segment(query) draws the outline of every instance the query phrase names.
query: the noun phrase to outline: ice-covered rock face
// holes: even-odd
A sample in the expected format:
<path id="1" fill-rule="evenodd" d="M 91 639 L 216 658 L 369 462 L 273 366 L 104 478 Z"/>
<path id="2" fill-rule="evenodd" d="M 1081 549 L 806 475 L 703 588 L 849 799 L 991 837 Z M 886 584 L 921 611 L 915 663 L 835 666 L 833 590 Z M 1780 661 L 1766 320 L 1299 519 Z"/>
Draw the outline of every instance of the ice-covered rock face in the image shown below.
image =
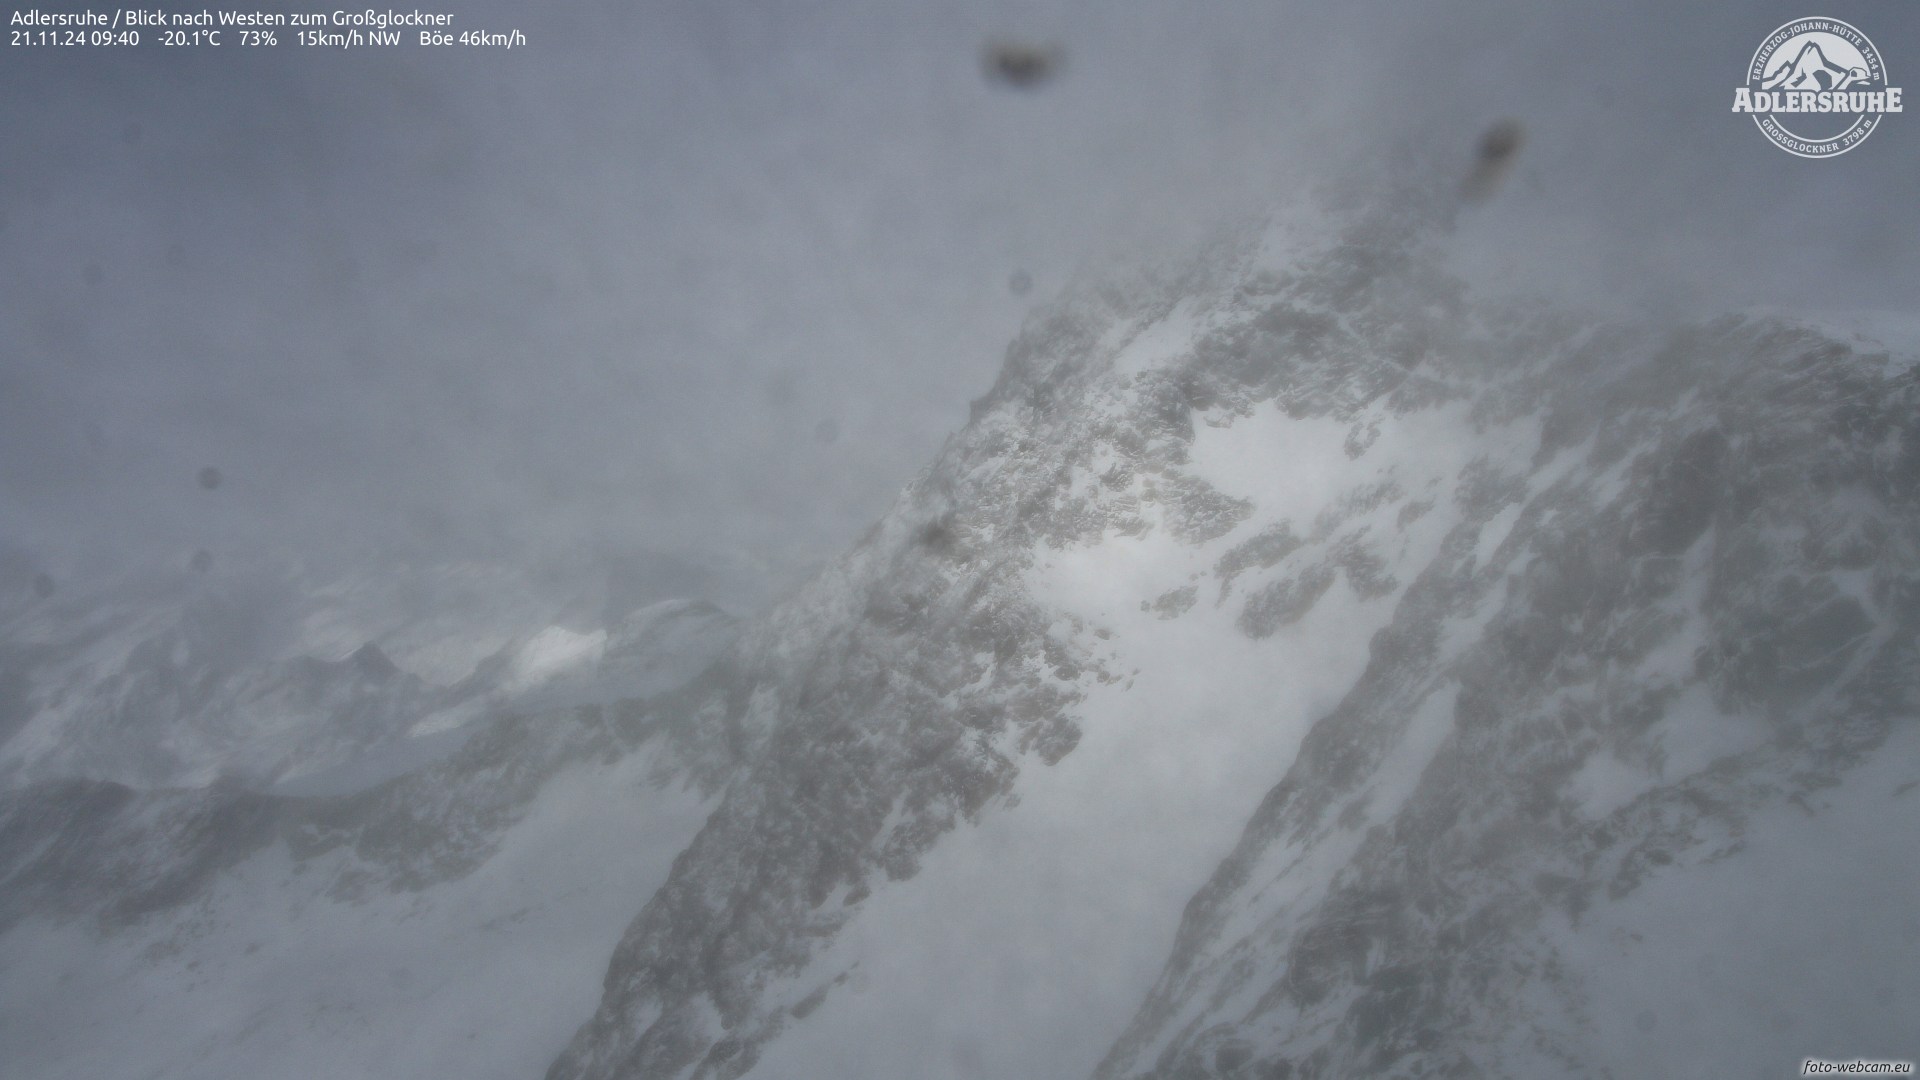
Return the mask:
<path id="1" fill-rule="evenodd" d="M 54 1035 L 77 1017 L 113 1027 L 123 967 L 179 992 L 125 1046 L 182 1074 L 470 1072 L 481 1066 L 553 1078 L 1201 1077 L 1623 1075 L 1794 1070 L 1804 1056 L 1905 1055 L 1903 1021 L 1920 1003 L 1892 974 L 1920 959 L 1913 852 L 1915 635 L 1920 616 L 1920 383 L 1913 344 L 1761 315 L 1671 329 L 1609 324 L 1536 305 L 1479 301 L 1449 272 L 1435 216 L 1397 203 L 1281 216 L 1173 271 L 1112 274 L 1035 319 L 964 429 L 859 545 L 784 605 L 742 630 L 700 604 L 657 605 L 603 630 L 532 629 L 497 646 L 460 692 L 525 705 L 429 763 L 300 795 L 237 786 L 147 795 L 101 781 L 42 784 L 0 796 L 1 1018 L 17 1026 L 37 970 L 75 987 L 67 1013 L 37 1006 L 30 1060 L 45 1072 L 117 1053 Z M 314 961 L 346 941 L 442 974 L 366 985 Z M 72 961 L 50 941 L 90 926 L 111 961 Z M 370 653 L 335 671 L 360 681 L 404 678 Z M 551 941 L 536 994 L 517 975 Z M 238 1003 L 235 982 L 286 991 Z"/>
<path id="2" fill-rule="evenodd" d="M 1448 522 L 1435 556 L 1417 568 L 1351 693 L 1306 735 L 1296 760 L 1261 804 L 1235 850 L 1189 907 L 1167 968 L 1099 1076 L 1531 1075 L 1788 1071 L 1820 1045 L 1899 1055 L 1898 1020 L 1914 1003 L 1890 978 L 1835 994 L 1842 973 L 1912 962 L 1920 923 L 1889 895 L 1911 893 L 1913 840 L 1900 796 L 1912 786 L 1920 556 L 1920 386 L 1912 355 L 1772 320 L 1728 319 L 1652 341 L 1604 330 L 1583 335 L 1562 360 L 1481 390 L 1473 410 L 1480 424 L 1527 416 L 1530 437 L 1482 459 L 1424 511 Z M 1836 861 L 1853 886 L 1833 890 Z"/>
<path id="3" fill-rule="evenodd" d="M 1084 1075 L 1174 1077 L 1564 1072 L 1653 1067 L 1662 1052 L 1715 1053 L 1680 1034 L 1661 1047 L 1631 984 L 1609 974 L 1616 945 L 1676 933 L 1689 881 L 1713 875 L 1724 900 L 1790 869 L 1794 847 L 1775 842 L 1749 878 L 1731 872 L 1759 821 L 1820 812 L 1831 789 L 1894 740 L 1911 705 L 1920 424 L 1912 353 L 1768 317 L 1731 318 L 1670 332 L 1596 323 L 1533 306 L 1471 303 L 1417 212 L 1285 221 L 1184 271 L 1086 290 L 1027 329 L 968 427 L 854 554 L 744 639 L 734 697 L 701 707 L 748 766 L 613 955 L 602 1005 L 549 1077 Z M 1887 1036 L 1894 1013 L 1796 1008 L 1793 992 L 1744 1022 L 1749 1003 L 1731 990 L 1711 1010 L 1739 1062 L 1791 1066 L 1821 1032 Z M 1913 954 L 1911 917 L 1873 898 L 1856 905 L 1861 932 L 1836 939 L 1812 905 L 1798 933 L 1862 963 L 1887 944 Z M 1883 887 L 1902 883 L 1900 831 L 1884 824 L 1904 763 L 1854 812 Z"/>

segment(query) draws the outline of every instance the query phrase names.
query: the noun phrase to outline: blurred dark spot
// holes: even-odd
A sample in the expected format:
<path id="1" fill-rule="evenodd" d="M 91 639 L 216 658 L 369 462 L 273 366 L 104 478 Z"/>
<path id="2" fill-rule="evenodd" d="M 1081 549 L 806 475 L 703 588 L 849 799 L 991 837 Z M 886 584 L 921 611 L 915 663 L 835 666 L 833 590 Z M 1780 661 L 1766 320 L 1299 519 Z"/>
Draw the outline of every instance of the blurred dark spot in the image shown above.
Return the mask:
<path id="1" fill-rule="evenodd" d="M 836 442 L 840 434 L 840 429 L 837 421 L 831 418 L 824 418 L 817 423 L 814 430 L 815 440 L 823 444 L 831 444 Z"/>
<path id="2" fill-rule="evenodd" d="M 936 554 L 948 554 L 954 549 L 957 539 L 951 514 L 947 514 L 927 522 L 920 527 L 915 537 L 917 543 Z"/>
<path id="3" fill-rule="evenodd" d="M 176 267 L 181 265 L 185 262 L 186 250 L 184 244 L 176 241 L 167 245 L 164 254 L 164 259 L 167 265 Z"/>
<path id="4" fill-rule="evenodd" d="M 984 52 L 984 65 L 988 77 L 1020 89 L 1033 89 L 1057 75 L 1063 61 L 1063 52 L 1057 45 L 1024 43 L 1007 40 L 997 40 L 988 42 Z"/>
<path id="5" fill-rule="evenodd" d="M 1507 160 L 1518 150 L 1524 139 L 1523 131 L 1518 121 L 1507 119 L 1496 122 L 1482 137 L 1478 150 L 1480 161 L 1496 163 Z"/>
<path id="6" fill-rule="evenodd" d="M 189 560 L 189 567 L 194 573 L 205 574 L 211 571 L 214 563 L 214 556 L 204 548 L 195 551 Z"/>
<path id="7" fill-rule="evenodd" d="M 1025 296 L 1031 291 L 1033 284 L 1033 277 L 1023 269 L 1014 271 L 1008 281 L 1008 287 L 1011 294 L 1017 297 Z"/>
<path id="8" fill-rule="evenodd" d="M 210 491 L 218 488 L 223 483 L 223 473 L 216 467 L 208 466 L 201 469 L 197 476 L 197 481 L 202 488 Z"/>
<path id="9" fill-rule="evenodd" d="M 103 453 L 107 445 L 106 437 L 103 429 L 99 423 L 92 421 L 86 421 L 82 427 L 83 437 L 90 451 L 96 454 Z"/>
<path id="10" fill-rule="evenodd" d="M 1797 1024 L 1797 1019 L 1787 1012 L 1781 1011 L 1774 1013 L 1770 1019 L 1770 1027 L 1776 1032 L 1784 1032 L 1792 1030 Z"/>
<path id="11" fill-rule="evenodd" d="M 1474 165 L 1462 186 L 1462 197 L 1470 201 L 1480 201 L 1490 197 L 1497 191 L 1510 171 L 1524 140 L 1524 131 L 1518 120 L 1506 119 L 1495 123 L 1482 135 L 1477 146 Z"/>
<path id="12" fill-rule="evenodd" d="M 1637 1014 L 1634 1021 L 1636 1028 L 1642 1032 L 1652 1032 L 1658 1025 L 1658 1019 L 1656 1015 L 1650 1008 Z"/>
<path id="13" fill-rule="evenodd" d="M 137 122 L 129 122 L 122 128 L 121 138 L 127 145 L 137 145 L 143 139 L 143 126 Z"/>
<path id="14" fill-rule="evenodd" d="M 98 263 L 87 263 L 83 270 L 82 278 L 87 286 L 98 286 L 104 281 L 104 271 Z"/>
<path id="15" fill-rule="evenodd" d="M 1891 987 L 1887 987 L 1883 986 L 1876 989 L 1874 997 L 1877 1003 L 1883 1007 L 1890 1006 L 1894 999 L 1894 993 Z"/>
<path id="16" fill-rule="evenodd" d="M 44 572 L 37 572 L 32 579 L 32 588 L 35 595 L 41 599 L 47 599 L 54 595 L 57 589 L 54 579 L 48 574 Z"/>

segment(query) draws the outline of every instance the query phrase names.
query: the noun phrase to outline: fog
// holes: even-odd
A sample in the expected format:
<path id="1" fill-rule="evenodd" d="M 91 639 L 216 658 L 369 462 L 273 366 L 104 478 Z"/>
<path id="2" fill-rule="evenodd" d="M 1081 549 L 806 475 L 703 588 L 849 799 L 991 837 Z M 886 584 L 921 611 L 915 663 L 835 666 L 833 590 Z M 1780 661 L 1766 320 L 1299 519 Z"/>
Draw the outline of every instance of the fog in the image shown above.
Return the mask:
<path id="1" fill-rule="evenodd" d="M 453 30 L 521 31 L 516 48 L 400 47 L 254 47 L 8 48 L 0 73 L 0 738 L 22 767 L 0 773 L 0 976 L 0 1008 L 46 1062 L 124 1065 L 157 1047 L 245 1076 L 273 1053 L 372 1074 L 391 1064 L 616 1076 L 655 1026 L 724 1064 L 750 1034 L 770 1076 L 1085 1074 L 1115 1045 L 1180 935 L 1195 987 L 1234 987 L 1294 963 L 1276 926 L 1366 968 L 1368 928 L 1312 939 L 1315 896 L 1400 871 L 1353 854 L 1399 827 L 1411 866 L 1458 855 L 1471 887 L 1378 906 L 1424 934 L 1495 882 L 1559 919 L 1550 888 L 1611 888 L 1587 825 L 1581 783 L 1706 820 L 1721 804 L 1683 789 L 1716 753 L 1751 769 L 1758 872 L 1688 879 L 1687 818 L 1631 854 L 1676 869 L 1614 936 L 1567 947 L 1613 983 L 1592 1031 L 1635 1072 L 1639 1044 L 1608 1010 L 1692 955 L 1699 921 L 1845 840 L 1864 863 L 1912 866 L 1880 790 L 1913 783 L 1896 752 L 1817 827 L 1794 817 L 1910 714 L 1904 461 L 1894 373 L 1842 371 L 1786 406 L 1754 389 L 1744 428 L 1687 443 L 1662 417 L 1739 348 L 1785 371 L 1797 346 L 1720 334 L 1713 354 L 1611 389 L 1639 461 L 1541 465 L 1605 427 L 1518 376 L 1485 419 L 1444 399 L 1354 419 L 1327 402 L 1366 392 L 1384 330 L 1314 371 L 1272 345 L 1319 331 L 1299 310 L 1223 344 L 1172 318 L 1137 399 L 1084 422 L 1125 430 L 1026 451 L 1010 403 L 842 569 L 773 620 L 754 622 L 856 543 L 964 427 L 1020 331 L 1062 297 L 1131 263 L 1168 264 L 1310 190 L 1442 191 L 1445 261 L 1478 295 L 1536 294 L 1663 329 L 1743 310 L 1912 312 L 1920 271 L 1920 118 L 1892 114 L 1866 143 L 1830 161 L 1788 155 L 1728 106 L 1755 49 L 1799 4 L 977 0 L 485 3 L 458 6 Z M 1712 1046 L 1672 1021 L 1663 1053 L 1879 1052 L 1880 1013 L 1808 999 L 1764 956 L 1697 995 L 1727 1035 Z M 1807 887 L 1740 923 L 1828 934 L 1813 987 L 1876 946 L 1920 943 L 1920 922 L 1861 889 L 1844 939 L 1821 927 Z M 1873 38 L 1897 87 L 1920 71 L 1920 16 L 1903 0 L 1858 0 L 1837 13 Z M 1166 450 L 1155 397 L 1183 377 L 1243 403 L 1249 424 L 1201 424 Z M 1725 565 L 1695 558 L 1725 481 L 1780 517 L 1724 529 Z M 1022 501 L 1099 459 L 1080 520 L 1051 520 Z M 1847 393 L 1882 457 L 1814 438 Z M 1850 728 L 1766 680 L 1803 659 Z M 1230 1074 L 1253 1050 L 1201 1034 L 1191 1052 Z M 1420 830 L 1455 814 L 1491 870 Z M 1681 539 L 1591 560 L 1584 535 Z M 1754 1040 L 1763 996 L 1812 1022 Z M 1266 857 L 1304 899 L 1226 873 Z M 1325 379 L 1295 399 L 1243 369 Z M 178 624 L 125 614 L 215 596 Z M 1828 1018 L 1858 1047 L 1793 1043 Z M 1615 342 L 1593 353 L 1622 371 L 1647 355 Z M 1874 494 L 1827 505 L 1812 476 Z M 1629 925 L 1668 933 L 1626 961 Z M 1748 740 L 1758 716 L 1805 739 Z M 1607 636 L 1633 619 L 1657 649 Z M 1456 713 L 1485 721 L 1458 752 Z"/>
<path id="2" fill-rule="evenodd" d="M 1542 9 L 1530 4 L 829 3 L 462 6 L 458 26 L 523 30 L 520 49 L 12 49 L 0 74 L 0 380 L 0 541 L 64 580 L 144 564 L 183 566 L 203 547 L 227 565 L 262 553 L 354 567 L 472 557 L 531 566 L 621 562 L 649 594 L 708 593 L 751 610 L 857 536 L 966 415 L 1025 314 L 1118 252 L 1184 249 L 1215 223 L 1310 183 L 1414 149 L 1428 161 L 1465 163 L 1474 138 L 1494 119 L 1516 118 L 1528 135 L 1510 183 L 1461 222 L 1461 263 L 1492 285 L 1516 282 L 1687 317 L 1749 304 L 1877 308 L 1905 303 L 1920 272 L 1913 183 L 1920 139 L 1895 115 L 1867 145 L 1834 161 L 1800 161 L 1775 149 L 1726 104 L 1757 38 L 1799 9 L 1753 4 Z M 1027 88 L 988 77 L 981 49 L 1000 38 L 1059 48 L 1058 72 Z M 1853 12 L 1900 79 L 1920 36 L 1906 5 L 1878 2 Z M 217 491 L 194 481 L 209 464 L 224 473 Z"/>

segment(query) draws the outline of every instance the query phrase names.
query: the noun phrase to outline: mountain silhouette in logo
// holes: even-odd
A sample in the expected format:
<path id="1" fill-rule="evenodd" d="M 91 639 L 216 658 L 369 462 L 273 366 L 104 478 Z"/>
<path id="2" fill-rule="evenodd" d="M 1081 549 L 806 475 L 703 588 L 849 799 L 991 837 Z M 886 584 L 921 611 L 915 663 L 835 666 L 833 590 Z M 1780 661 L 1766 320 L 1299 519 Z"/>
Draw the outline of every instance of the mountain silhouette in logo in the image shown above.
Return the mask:
<path id="1" fill-rule="evenodd" d="M 1843 89 L 1869 78 L 1869 72 L 1863 67 L 1848 67 L 1837 64 L 1828 59 L 1816 41 L 1807 41 L 1791 61 L 1783 62 L 1764 78 L 1761 90 L 1828 90 Z"/>

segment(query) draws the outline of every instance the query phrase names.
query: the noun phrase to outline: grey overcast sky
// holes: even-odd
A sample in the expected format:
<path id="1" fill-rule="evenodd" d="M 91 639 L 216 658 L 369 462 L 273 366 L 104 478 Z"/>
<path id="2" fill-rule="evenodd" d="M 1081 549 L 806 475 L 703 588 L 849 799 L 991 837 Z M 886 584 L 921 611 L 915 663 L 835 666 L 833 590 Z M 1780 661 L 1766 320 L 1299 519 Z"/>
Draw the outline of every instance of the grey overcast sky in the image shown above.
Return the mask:
<path id="1" fill-rule="evenodd" d="M 1728 108 L 1749 57 L 1767 31 L 1798 15 L 1833 14 L 1873 37 L 1897 86 L 1920 81 L 1920 6 L 1909 0 L 1684 4 L 908 0 L 451 3 L 457 28 L 522 29 L 519 49 L 300 49 L 283 28 L 277 49 L 9 49 L 0 56 L 0 545 L 66 575 L 275 550 L 326 566 L 469 557 L 512 562 L 634 560 L 655 568 L 648 590 L 715 593 L 750 608 L 856 537 L 967 415 L 1025 314 L 1114 250 L 1186 243 L 1204 227 L 1330 165 L 1368 161 L 1408 142 L 1464 151 L 1492 119 L 1518 117 L 1529 137 L 1508 190 L 1462 223 L 1462 262 L 1482 273 L 1684 316 L 1749 305 L 1913 310 L 1920 263 L 1920 115 L 1892 116 L 1863 147 L 1830 162 L 1789 157 Z M 982 78 L 981 47 L 993 35 L 1060 44 L 1067 59 L 1058 79 L 1025 93 Z M 223 471 L 217 491 L 195 483 L 206 465 Z"/>

